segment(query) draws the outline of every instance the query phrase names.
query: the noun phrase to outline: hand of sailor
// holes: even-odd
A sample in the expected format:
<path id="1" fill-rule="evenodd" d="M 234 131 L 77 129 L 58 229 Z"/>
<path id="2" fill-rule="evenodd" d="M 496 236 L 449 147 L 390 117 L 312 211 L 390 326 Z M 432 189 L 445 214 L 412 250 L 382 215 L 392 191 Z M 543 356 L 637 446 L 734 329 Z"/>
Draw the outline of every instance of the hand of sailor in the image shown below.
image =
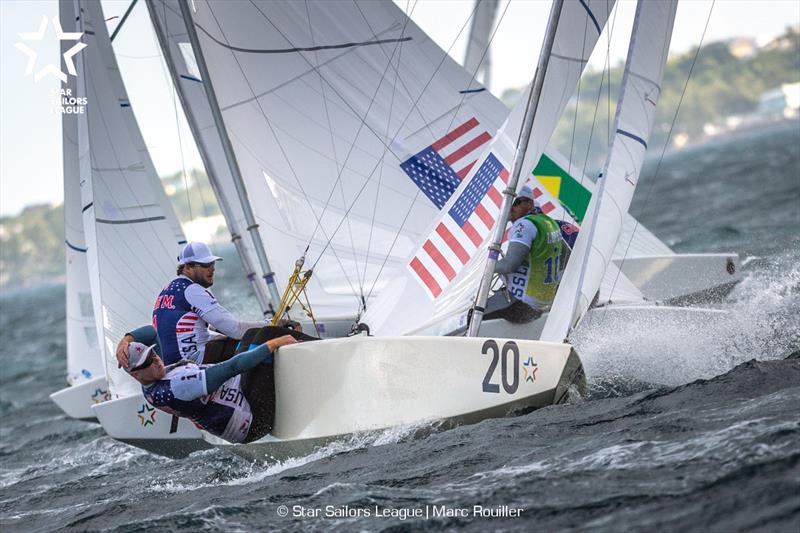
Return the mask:
<path id="1" fill-rule="evenodd" d="M 272 339 L 269 340 L 265 343 L 270 352 L 275 353 L 278 348 L 285 345 L 294 344 L 298 342 L 295 338 L 290 335 L 283 335 L 283 336 Z"/>
<path id="2" fill-rule="evenodd" d="M 116 350 L 116 357 L 118 364 L 118 368 L 127 368 L 128 362 L 128 347 L 130 343 L 134 341 L 134 337 L 129 334 L 125 334 L 122 338 L 118 344 Z"/>

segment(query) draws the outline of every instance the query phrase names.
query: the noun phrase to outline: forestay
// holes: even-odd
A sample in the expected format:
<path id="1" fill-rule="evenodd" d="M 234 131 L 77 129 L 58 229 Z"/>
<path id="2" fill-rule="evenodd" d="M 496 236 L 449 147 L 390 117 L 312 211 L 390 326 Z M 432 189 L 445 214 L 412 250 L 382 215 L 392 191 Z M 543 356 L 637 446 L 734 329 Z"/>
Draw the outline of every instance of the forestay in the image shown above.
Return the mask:
<path id="1" fill-rule="evenodd" d="M 589 307 L 611 262 L 613 251 L 619 237 L 638 180 L 654 119 L 656 105 L 660 95 L 663 70 L 667 59 L 675 15 L 677 0 L 659 2 L 638 2 L 627 60 L 622 82 L 612 141 L 602 178 L 590 203 L 583 226 L 542 334 L 542 340 L 563 341 L 575 323 Z"/>
<path id="2" fill-rule="evenodd" d="M 508 173 L 522 124 L 529 88 L 520 100 L 524 103 L 514 109 L 501 130 L 455 193 L 424 233 L 424 237 L 404 263 L 405 269 L 383 292 L 364 318 L 374 333 L 387 335 L 417 332 L 442 333 L 463 324 L 465 312 L 474 299 L 486 259 L 485 248 L 502 203 L 502 192 L 508 180 Z M 569 99 L 605 24 L 614 2 L 598 0 L 589 2 L 566 2 L 562 11 L 529 142 L 521 169 L 534 169 Z M 544 187 L 537 183 L 533 183 L 538 201 L 549 215 L 559 219 L 572 221 L 568 214 Z M 526 184 L 521 179 L 518 188 Z"/>
<path id="3" fill-rule="evenodd" d="M 480 150 L 498 129 L 506 113 L 501 103 L 476 83 L 391 2 L 346 1 L 258 3 L 196 1 L 189 4 L 200 44 L 194 55 L 205 61 L 211 83 L 268 252 L 280 286 L 286 282 L 295 262 L 308 248 L 306 264 L 315 270 L 307 291 L 317 316 L 354 316 L 363 303 L 380 291 L 384 280 L 394 277 L 401 262 L 480 155 Z M 443 173 L 445 180 L 435 187 L 430 173 Z"/>
<path id="4" fill-rule="evenodd" d="M 80 177 L 79 170 L 77 115 L 72 113 L 62 113 L 62 124 L 65 245 L 66 267 L 66 323 L 67 345 L 67 382 L 72 386 L 93 378 L 102 377 L 105 373 L 103 361 L 99 351 L 93 309 L 86 254 L 87 250 L 85 242 L 81 209 Z M 69 33 L 75 32 L 75 13 L 71 2 L 61 2 L 60 7 L 60 20 L 62 31 Z M 76 94 L 75 77 L 69 75 L 61 87 L 72 95 Z M 61 40 L 61 54 L 74 45 L 74 41 Z"/>
<path id="5" fill-rule="evenodd" d="M 153 302 L 163 285 L 175 276 L 176 257 L 183 239 L 180 227 L 161 185 L 136 124 L 114 57 L 100 5 L 96 2 L 75 2 L 78 27 L 87 46 L 77 57 L 77 92 L 87 97 L 86 112 L 78 116 L 78 143 L 84 228 L 86 232 L 87 256 L 96 325 L 111 393 L 121 396 L 138 392 L 138 384 L 116 367 L 115 348 L 120 337 L 132 328 L 150 322 Z"/>

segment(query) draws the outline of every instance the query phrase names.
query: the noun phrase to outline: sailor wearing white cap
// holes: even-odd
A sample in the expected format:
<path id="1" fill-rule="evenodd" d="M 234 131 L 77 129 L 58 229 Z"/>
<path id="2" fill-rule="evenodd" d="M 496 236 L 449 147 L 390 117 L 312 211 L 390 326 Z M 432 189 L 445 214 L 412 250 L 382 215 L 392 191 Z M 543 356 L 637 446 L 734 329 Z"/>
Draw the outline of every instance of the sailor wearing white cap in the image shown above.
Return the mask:
<path id="1" fill-rule="evenodd" d="M 157 331 L 163 361 L 168 365 L 186 359 L 197 363 L 221 361 L 232 356 L 239 341 L 249 329 L 265 327 L 265 322 L 239 320 L 220 304 L 209 288 L 213 285 L 216 262 L 223 259 L 212 253 L 208 245 L 202 242 L 190 242 L 183 247 L 178 256 L 177 277 L 165 286 L 155 300 L 152 316 L 152 322 Z M 128 365 L 127 344 L 135 340 L 135 335 L 126 334 L 118 346 L 116 354 L 119 365 L 125 369 Z M 208 330 L 209 324 L 224 335 L 217 335 Z"/>
<path id="2" fill-rule="evenodd" d="M 514 299 L 512 303 L 516 312 L 497 315 L 515 322 L 524 322 L 536 318 L 549 308 L 553 300 L 563 269 L 567 247 L 562 238 L 560 226 L 555 220 L 543 213 L 534 198 L 533 192 L 530 187 L 524 185 L 519 192 L 511 207 L 509 218 L 513 225 L 509 233 L 508 248 L 503 258 L 496 263 L 495 272 L 506 276 L 506 285 L 510 294 Z M 527 305 L 522 307 L 518 301 Z"/>

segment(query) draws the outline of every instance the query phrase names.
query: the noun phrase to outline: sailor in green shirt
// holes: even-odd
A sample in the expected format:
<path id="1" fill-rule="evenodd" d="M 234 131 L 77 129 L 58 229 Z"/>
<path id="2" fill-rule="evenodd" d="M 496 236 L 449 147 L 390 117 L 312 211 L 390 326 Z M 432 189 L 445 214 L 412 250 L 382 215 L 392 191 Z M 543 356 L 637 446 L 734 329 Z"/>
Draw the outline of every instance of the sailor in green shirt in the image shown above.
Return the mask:
<path id="1" fill-rule="evenodd" d="M 565 264 L 569 248 L 563 240 L 559 223 L 542 212 L 535 204 L 531 187 L 524 186 L 520 191 L 511 208 L 509 219 L 512 223 L 509 238 L 508 248 L 503 258 L 496 263 L 495 272 L 506 276 L 506 283 L 509 293 L 513 297 L 510 306 L 504 295 L 496 294 L 491 306 L 495 309 L 500 307 L 497 296 L 502 296 L 505 301 L 504 309 L 494 315 L 515 322 L 525 322 L 538 318 L 544 312 L 548 310 L 554 299 Z M 490 311 L 487 304 L 487 318 Z"/>

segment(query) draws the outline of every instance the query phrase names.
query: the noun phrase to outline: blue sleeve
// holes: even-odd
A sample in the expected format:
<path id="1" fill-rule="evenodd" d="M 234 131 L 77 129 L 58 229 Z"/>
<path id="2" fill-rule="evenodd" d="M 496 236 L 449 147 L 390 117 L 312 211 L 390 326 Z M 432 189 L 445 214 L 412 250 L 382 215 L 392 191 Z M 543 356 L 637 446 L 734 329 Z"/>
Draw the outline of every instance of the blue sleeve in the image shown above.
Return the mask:
<path id="1" fill-rule="evenodd" d="M 145 325 L 147 326 L 142 326 L 126 334 L 133 336 L 135 341 L 142 343 L 149 346 L 156 342 L 157 342 L 157 334 L 155 329 L 150 325 Z"/>
<path id="2" fill-rule="evenodd" d="M 272 354 L 265 344 L 245 352 L 243 352 L 224 362 L 205 367 L 206 386 L 209 393 L 217 389 L 227 380 L 243 372 L 251 369 L 257 366 L 258 364 L 272 360 Z"/>
<path id="3" fill-rule="evenodd" d="M 126 334 L 134 336 L 134 341 L 139 342 L 148 346 L 155 344 L 156 346 L 155 350 L 160 356 L 161 351 L 156 330 L 151 325 L 147 325 L 138 328 Z"/>

